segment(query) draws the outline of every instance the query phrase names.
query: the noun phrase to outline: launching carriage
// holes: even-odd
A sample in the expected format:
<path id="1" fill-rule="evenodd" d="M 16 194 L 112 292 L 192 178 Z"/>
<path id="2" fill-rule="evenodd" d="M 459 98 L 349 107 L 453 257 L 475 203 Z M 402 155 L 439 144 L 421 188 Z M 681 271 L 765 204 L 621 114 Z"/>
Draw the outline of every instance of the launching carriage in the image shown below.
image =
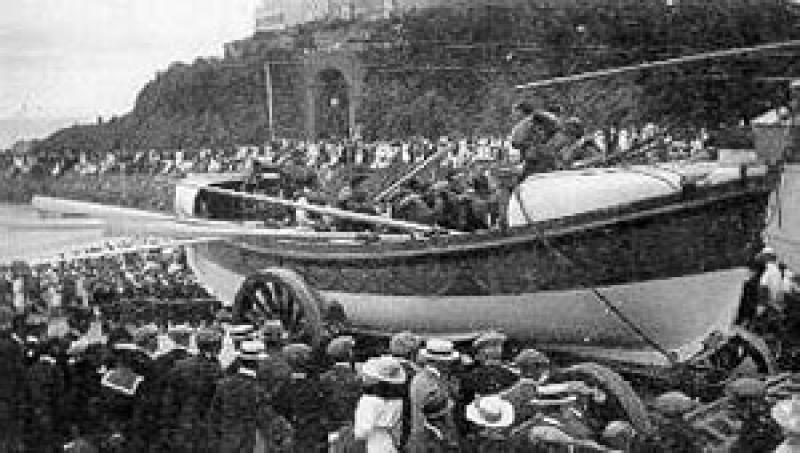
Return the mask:
<path id="1" fill-rule="evenodd" d="M 730 370 L 748 362 L 763 373 L 775 371 L 770 352 L 762 340 L 734 325 L 748 260 L 760 249 L 765 228 L 785 251 L 797 246 L 797 223 L 790 204 L 798 195 L 784 188 L 796 187 L 797 164 L 778 165 L 773 158 L 761 164 L 683 163 L 569 170 L 530 176 L 515 188 L 507 206 L 507 229 L 466 234 L 408 222 L 288 201 L 274 196 L 240 192 L 241 175 L 195 176 L 180 183 L 176 192 L 177 218 L 39 197 L 33 202 L 46 211 L 86 212 L 104 217 L 115 232 L 156 232 L 198 239 L 187 244 L 189 264 L 210 293 L 243 317 L 280 318 L 293 334 L 317 343 L 324 340 L 326 319 L 342 310 L 350 331 L 380 335 L 405 330 L 455 339 L 468 339 L 487 329 L 501 329 L 517 342 L 529 342 L 550 353 L 607 363 L 673 384 L 722 383 Z M 228 210 L 255 212 L 263 204 L 299 209 L 383 226 L 388 234 L 371 234 L 263 228 L 244 223 Z M 603 367 L 586 366 L 573 371 L 583 377 L 592 376 L 616 396 L 614 405 L 635 420 L 642 404 Z"/>

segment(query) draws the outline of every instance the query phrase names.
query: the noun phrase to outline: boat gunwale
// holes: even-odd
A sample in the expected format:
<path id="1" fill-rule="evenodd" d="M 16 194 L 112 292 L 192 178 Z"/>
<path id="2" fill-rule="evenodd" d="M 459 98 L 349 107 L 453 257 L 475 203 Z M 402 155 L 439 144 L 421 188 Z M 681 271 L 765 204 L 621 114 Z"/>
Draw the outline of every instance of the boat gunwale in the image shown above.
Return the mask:
<path id="1" fill-rule="evenodd" d="M 382 243 L 350 245 L 332 244 L 319 241 L 297 242 L 298 246 L 310 247 L 306 250 L 286 248 L 286 242 L 274 247 L 267 247 L 247 242 L 244 237 L 227 239 L 226 242 L 247 252 L 270 255 L 280 259 L 317 262 L 368 261 L 404 260 L 434 256 L 467 254 L 471 252 L 510 247 L 539 240 L 543 237 L 549 239 L 588 231 L 613 225 L 698 207 L 741 197 L 768 194 L 771 190 L 764 175 L 725 183 L 700 192 L 704 196 L 697 198 L 697 194 L 678 193 L 635 202 L 620 206 L 592 211 L 566 217 L 538 222 L 504 232 L 492 232 L 433 238 L 425 240 L 412 239 L 404 243 L 386 244 Z M 352 248 L 377 247 L 372 251 L 351 252 L 338 250 L 326 251 L 318 247 L 327 245 Z M 420 247 L 413 249 L 379 249 L 382 245 L 396 246 L 403 245 Z M 430 244 L 443 239 L 451 243 L 443 245 Z M 760 179 L 758 184 L 751 183 L 749 179 Z M 732 186 L 744 187 L 738 190 L 731 190 Z M 603 219 L 585 221 L 599 216 Z"/>

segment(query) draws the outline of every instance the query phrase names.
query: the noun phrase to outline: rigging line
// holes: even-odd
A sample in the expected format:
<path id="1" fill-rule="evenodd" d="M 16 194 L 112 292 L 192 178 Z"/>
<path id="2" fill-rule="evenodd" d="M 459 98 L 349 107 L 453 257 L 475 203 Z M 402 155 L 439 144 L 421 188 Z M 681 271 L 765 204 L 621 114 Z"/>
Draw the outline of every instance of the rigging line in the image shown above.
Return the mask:
<path id="1" fill-rule="evenodd" d="M 551 243 L 536 224 L 533 219 L 527 211 L 523 203 L 520 191 L 520 185 L 516 185 L 518 186 L 513 190 L 513 194 L 528 225 L 533 227 L 533 231 L 545 247 L 566 263 L 579 271 L 582 282 L 578 283 L 590 291 L 595 299 L 599 300 L 611 312 L 640 338 L 662 355 L 673 365 L 676 361 L 675 356 L 654 339 L 641 329 L 634 321 L 629 318 L 607 297 L 594 285 L 589 282 L 585 268 L 579 265 Z"/>
<path id="2" fill-rule="evenodd" d="M 742 47 L 696 54 L 656 61 L 647 62 L 624 66 L 552 78 L 544 80 L 517 85 L 516 89 L 526 89 L 539 88 L 572 82 L 582 81 L 624 73 L 699 61 L 730 56 L 734 56 L 783 48 L 800 46 L 800 40 L 790 40 L 746 47 Z"/>

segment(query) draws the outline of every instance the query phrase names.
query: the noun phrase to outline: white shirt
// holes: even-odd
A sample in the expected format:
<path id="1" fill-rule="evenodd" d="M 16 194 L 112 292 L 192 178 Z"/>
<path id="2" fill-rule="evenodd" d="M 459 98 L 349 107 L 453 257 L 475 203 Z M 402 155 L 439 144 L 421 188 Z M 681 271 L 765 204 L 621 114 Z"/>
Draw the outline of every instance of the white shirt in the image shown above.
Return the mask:
<path id="1" fill-rule="evenodd" d="M 401 431 L 403 402 L 399 399 L 388 400 L 372 395 L 363 395 L 359 400 L 355 411 L 354 432 L 355 438 L 366 440 L 366 453 L 394 453 L 398 451 L 394 441 L 399 438 Z"/>
<path id="2" fill-rule="evenodd" d="M 785 294 L 783 277 L 777 262 L 768 262 L 765 270 L 759 283 L 768 290 L 769 298 L 769 303 L 777 308 L 782 308 Z"/>

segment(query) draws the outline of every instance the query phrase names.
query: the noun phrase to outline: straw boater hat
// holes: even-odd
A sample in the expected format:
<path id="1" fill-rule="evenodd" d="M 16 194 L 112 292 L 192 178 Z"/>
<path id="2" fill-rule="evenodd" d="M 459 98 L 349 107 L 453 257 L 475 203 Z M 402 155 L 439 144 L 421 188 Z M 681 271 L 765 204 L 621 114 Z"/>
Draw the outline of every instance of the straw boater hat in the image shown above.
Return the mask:
<path id="1" fill-rule="evenodd" d="M 767 390 L 767 384 L 761 380 L 753 378 L 740 378 L 726 385 L 725 389 L 725 393 L 729 396 L 740 400 L 760 398 L 766 396 Z"/>
<path id="2" fill-rule="evenodd" d="M 404 331 L 396 334 L 390 339 L 389 349 L 391 354 L 400 357 L 406 357 L 415 352 L 420 348 L 422 341 L 420 337 L 413 333 L 408 331 Z"/>
<path id="3" fill-rule="evenodd" d="M 208 329 L 202 329 L 197 332 L 195 341 L 199 349 L 200 348 L 209 348 L 221 346 L 220 345 L 222 338 L 220 334 L 214 330 Z"/>
<path id="4" fill-rule="evenodd" d="M 148 344 L 149 342 L 157 340 L 159 332 L 157 327 L 148 324 L 137 329 L 132 333 L 133 340 L 135 344 L 142 346 Z"/>
<path id="5" fill-rule="evenodd" d="M 548 365 L 550 362 L 549 358 L 544 354 L 537 350 L 529 348 L 521 351 L 514 359 L 513 364 L 520 368 L 530 368 L 536 366 Z"/>
<path id="6" fill-rule="evenodd" d="M 249 324 L 240 324 L 238 325 L 233 325 L 229 327 L 229 332 L 231 339 L 239 341 L 249 339 L 252 334 L 254 330 L 254 326 Z"/>
<path id="7" fill-rule="evenodd" d="M 477 351 L 483 348 L 491 346 L 502 345 L 507 340 L 507 336 L 500 332 L 495 331 L 491 331 L 483 334 L 473 341 L 472 346 Z"/>
<path id="8" fill-rule="evenodd" d="M 466 418 L 475 424 L 486 427 L 497 428 L 508 427 L 514 422 L 514 410 L 511 403 L 497 396 L 485 396 L 477 399 L 467 406 L 466 411 Z"/>
<path id="9" fill-rule="evenodd" d="M 280 343 L 288 338 L 288 334 L 284 328 L 280 320 L 267 320 L 263 325 L 261 330 L 264 341 L 271 343 Z"/>
<path id="10" fill-rule="evenodd" d="M 795 435 L 800 435 L 800 397 L 794 395 L 792 398 L 783 400 L 774 405 L 771 411 L 771 416 L 782 429 L 785 433 Z"/>
<path id="11" fill-rule="evenodd" d="M 773 248 L 767 246 L 760 251 L 756 256 L 755 259 L 763 263 L 766 263 L 777 258 L 777 254 Z"/>
<path id="12" fill-rule="evenodd" d="M 460 359 L 460 354 L 456 351 L 452 342 L 447 340 L 433 338 L 427 341 L 424 348 L 419 351 L 419 359 L 427 361 L 440 361 L 452 362 Z"/>
<path id="13" fill-rule="evenodd" d="M 376 358 L 372 358 L 366 361 L 361 368 L 361 372 L 364 376 L 372 378 L 379 381 L 394 384 L 402 384 L 406 382 L 406 373 L 400 362 L 395 358 L 388 356 L 383 356 Z"/>
<path id="14" fill-rule="evenodd" d="M 341 336 L 332 340 L 328 345 L 326 349 L 326 353 L 332 360 L 348 360 L 355 346 L 355 339 L 350 336 Z"/>
<path id="15" fill-rule="evenodd" d="M 243 360 L 254 360 L 254 361 L 266 359 L 269 355 L 265 351 L 265 347 L 263 342 L 255 340 L 243 341 L 239 348 L 238 357 Z"/>
<path id="16" fill-rule="evenodd" d="M 690 411 L 696 407 L 698 403 L 684 393 L 677 391 L 671 391 L 657 397 L 653 406 L 655 410 L 665 416 L 670 417 L 680 416 Z"/>
<path id="17" fill-rule="evenodd" d="M 296 371 L 308 365 L 312 358 L 313 350 L 309 345 L 302 343 L 294 343 L 283 347 L 281 353 L 289 365 Z"/>

